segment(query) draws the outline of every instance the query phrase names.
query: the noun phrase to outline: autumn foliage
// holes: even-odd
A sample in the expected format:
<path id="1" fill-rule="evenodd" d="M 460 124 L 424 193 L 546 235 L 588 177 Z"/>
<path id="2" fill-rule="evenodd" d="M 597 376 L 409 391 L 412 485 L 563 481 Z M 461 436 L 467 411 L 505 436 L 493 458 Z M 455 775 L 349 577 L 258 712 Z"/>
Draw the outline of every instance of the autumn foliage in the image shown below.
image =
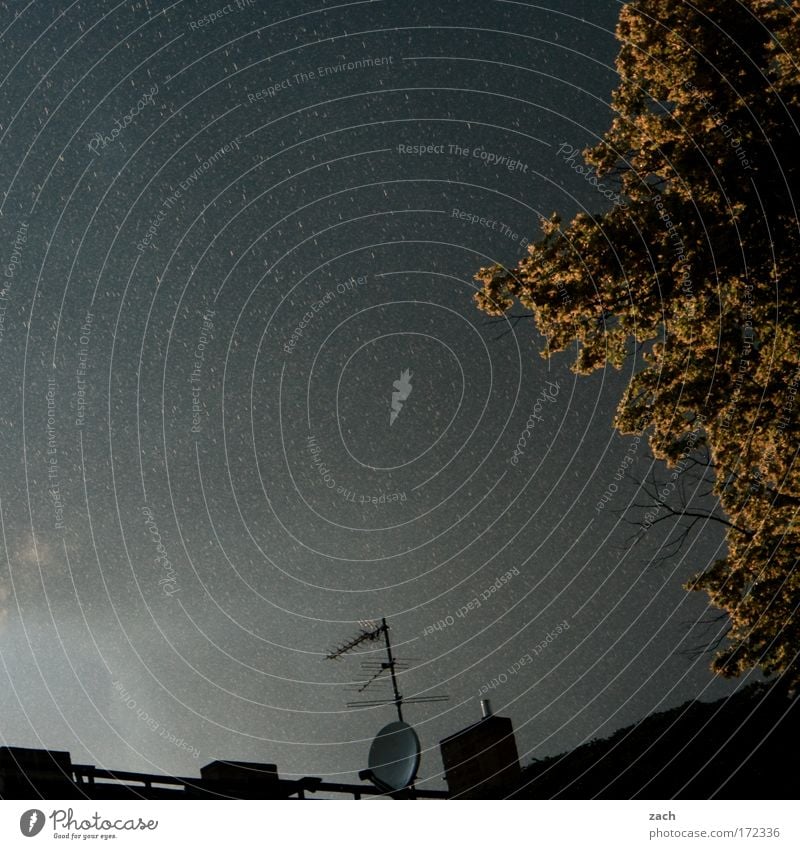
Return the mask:
<path id="1" fill-rule="evenodd" d="M 557 214 L 540 222 L 543 235 L 513 269 L 496 266 L 480 269 L 477 303 L 487 314 L 502 315 L 516 303 L 531 311 L 549 346 L 545 356 L 577 346 L 575 371 L 585 374 L 608 365 L 620 368 L 637 342 L 645 348 L 645 365 L 632 378 L 618 408 L 615 425 L 623 433 L 646 433 L 654 455 L 674 467 L 691 451 L 704 450 L 714 469 L 715 493 L 727 519 L 727 557 L 700 569 L 689 587 L 707 592 L 714 604 L 730 616 L 729 638 L 713 662 L 718 671 L 732 676 L 754 665 L 798 683 L 800 576 L 800 484 L 797 429 L 800 382 L 800 311 L 798 206 L 800 135 L 800 3 L 763 0 L 638 0 L 623 7 L 617 29 L 619 85 L 613 95 L 614 120 L 599 145 L 583 153 L 598 181 L 616 185 L 622 202 L 598 214 L 579 213 L 566 225 Z"/>

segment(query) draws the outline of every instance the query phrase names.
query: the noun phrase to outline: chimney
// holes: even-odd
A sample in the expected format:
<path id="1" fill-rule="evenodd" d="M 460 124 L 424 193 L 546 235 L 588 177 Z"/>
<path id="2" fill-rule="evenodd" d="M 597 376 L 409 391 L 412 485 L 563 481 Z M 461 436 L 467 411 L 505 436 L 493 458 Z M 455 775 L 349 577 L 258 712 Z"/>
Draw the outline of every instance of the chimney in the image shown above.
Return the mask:
<path id="1" fill-rule="evenodd" d="M 512 722 L 509 718 L 493 714 L 489 700 L 481 700 L 482 719 L 439 742 L 450 799 L 504 798 L 512 794 L 518 785 L 521 772 Z"/>

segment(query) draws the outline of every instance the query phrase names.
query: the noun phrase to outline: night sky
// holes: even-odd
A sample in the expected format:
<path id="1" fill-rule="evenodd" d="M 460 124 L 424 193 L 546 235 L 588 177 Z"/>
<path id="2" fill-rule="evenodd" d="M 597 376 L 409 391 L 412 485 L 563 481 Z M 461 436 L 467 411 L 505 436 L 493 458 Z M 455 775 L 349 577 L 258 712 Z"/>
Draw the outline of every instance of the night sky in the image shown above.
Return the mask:
<path id="1" fill-rule="evenodd" d="M 715 699 L 735 688 L 708 672 L 708 658 L 687 653 L 708 635 L 706 599 L 681 585 L 722 550 L 723 535 L 714 526 L 667 564 L 650 564 L 667 530 L 657 526 L 631 551 L 622 511 L 638 497 L 634 477 L 648 472 L 644 445 L 612 431 L 613 413 L 635 362 L 580 378 L 570 372 L 571 352 L 546 361 L 532 323 L 495 324 L 473 306 L 474 272 L 491 262 L 514 263 L 539 233 L 538 216 L 608 208 L 609 203 L 563 153 L 593 144 L 611 120 L 617 2 L 254 2 L 27 2 L 0 3 L 0 464 L 0 744 L 68 749 L 77 763 L 193 776 L 213 758 L 274 762 L 282 773 L 356 779 L 376 731 L 394 718 L 393 707 L 347 709 L 349 700 L 389 696 L 385 683 L 353 693 L 376 649 L 331 663 L 324 654 L 359 631 L 358 620 L 387 616 L 398 655 L 408 663 L 399 680 L 404 695 L 447 695 L 450 701 L 405 707 L 423 743 L 422 786 L 443 790 L 438 741 L 479 718 L 481 693 L 514 722 L 522 762 L 556 753 L 692 698 Z"/>

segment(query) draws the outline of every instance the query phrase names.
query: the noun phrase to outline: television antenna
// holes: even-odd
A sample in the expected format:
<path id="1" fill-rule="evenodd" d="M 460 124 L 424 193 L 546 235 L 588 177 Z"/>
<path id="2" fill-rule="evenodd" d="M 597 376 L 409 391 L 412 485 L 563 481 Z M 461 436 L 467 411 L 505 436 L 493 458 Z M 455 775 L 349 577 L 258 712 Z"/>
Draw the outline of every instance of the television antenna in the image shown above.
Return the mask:
<path id="1" fill-rule="evenodd" d="M 361 665 L 368 679 L 356 686 L 356 692 L 363 693 L 375 684 L 387 680 L 385 673 L 389 673 L 392 690 L 392 698 L 361 700 L 347 703 L 347 708 L 364 707 L 374 707 L 390 704 L 395 706 L 399 722 L 404 723 L 402 708 L 403 704 L 423 704 L 447 701 L 449 696 L 417 696 L 405 698 L 399 690 L 396 672 L 409 669 L 408 663 L 395 657 L 392 648 L 389 632 L 389 626 L 384 616 L 379 624 L 373 620 L 363 620 L 359 622 L 360 632 L 355 636 L 327 654 L 325 659 L 338 660 L 343 656 L 357 650 L 366 643 L 372 643 L 383 640 L 386 654 L 386 660 L 374 660 L 366 661 Z"/>

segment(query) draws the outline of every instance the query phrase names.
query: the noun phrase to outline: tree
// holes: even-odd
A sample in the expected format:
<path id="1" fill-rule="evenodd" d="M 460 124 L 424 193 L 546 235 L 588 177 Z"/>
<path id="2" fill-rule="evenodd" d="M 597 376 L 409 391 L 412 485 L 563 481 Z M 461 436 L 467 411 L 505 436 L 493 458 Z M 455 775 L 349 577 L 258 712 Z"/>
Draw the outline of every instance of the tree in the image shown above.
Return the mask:
<path id="1" fill-rule="evenodd" d="M 489 315 L 503 316 L 516 302 L 529 311 L 549 343 L 543 357 L 578 345 L 573 369 L 583 375 L 608 364 L 619 369 L 635 344 L 643 352 L 643 367 L 632 377 L 618 407 L 614 425 L 623 433 L 647 433 L 652 453 L 674 469 L 704 451 L 714 472 L 714 492 L 727 519 L 727 556 L 702 569 L 686 587 L 703 591 L 731 618 L 727 643 L 712 662 L 716 671 L 733 676 L 755 665 L 799 683 L 800 575 L 800 479 L 796 432 L 800 378 L 800 304 L 796 263 L 800 245 L 795 188 L 800 186 L 797 157 L 800 128 L 800 3 L 771 0 L 635 0 L 622 8 L 617 30 L 619 84 L 612 97 L 613 122 L 598 145 L 584 152 L 589 182 L 617 180 L 620 202 L 598 214 L 579 213 L 564 227 L 558 213 L 540 221 L 542 236 L 513 269 L 495 265 L 479 271 L 477 305 Z"/>

